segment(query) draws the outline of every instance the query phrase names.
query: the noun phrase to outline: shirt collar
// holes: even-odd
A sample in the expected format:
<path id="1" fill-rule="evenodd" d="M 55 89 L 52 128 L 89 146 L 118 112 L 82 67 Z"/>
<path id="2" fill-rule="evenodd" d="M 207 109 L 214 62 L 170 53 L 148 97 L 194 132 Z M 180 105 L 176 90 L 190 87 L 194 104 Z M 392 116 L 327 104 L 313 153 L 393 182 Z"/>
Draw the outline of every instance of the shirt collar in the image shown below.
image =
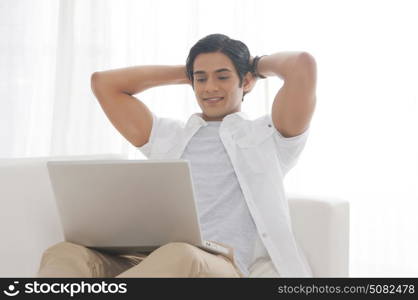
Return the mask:
<path id="1" fill-rule="evenodd" d="M 222 121 L 221 126 L 225 126 L 222 124 L 232 123 L 236 123 L 241 121 L 248 120 L 249 118 L 247 114 L 241 111 L 240 111 L 225 116 Z M 194 126 L 198 125 L 203 126 L 207 126 L 208 124 L 202 117 L 202 113 L 193 113 L 189 118 L 186 124 L 186 127 L 190 126 Z"/>

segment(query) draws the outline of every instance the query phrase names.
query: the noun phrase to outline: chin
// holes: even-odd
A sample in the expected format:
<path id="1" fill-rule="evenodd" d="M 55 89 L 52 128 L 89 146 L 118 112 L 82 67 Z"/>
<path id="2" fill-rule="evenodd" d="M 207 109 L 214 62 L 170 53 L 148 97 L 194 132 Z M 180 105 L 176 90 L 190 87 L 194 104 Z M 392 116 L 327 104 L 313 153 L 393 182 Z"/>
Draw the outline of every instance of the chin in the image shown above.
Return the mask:
<path id="1" fill-rule="evenodd" d="M 210 120 L 209 121 L 221 120 L 228 114 L 209 114 L 211 113 L 202 112 L 203 117 L 206 121 Z"/>

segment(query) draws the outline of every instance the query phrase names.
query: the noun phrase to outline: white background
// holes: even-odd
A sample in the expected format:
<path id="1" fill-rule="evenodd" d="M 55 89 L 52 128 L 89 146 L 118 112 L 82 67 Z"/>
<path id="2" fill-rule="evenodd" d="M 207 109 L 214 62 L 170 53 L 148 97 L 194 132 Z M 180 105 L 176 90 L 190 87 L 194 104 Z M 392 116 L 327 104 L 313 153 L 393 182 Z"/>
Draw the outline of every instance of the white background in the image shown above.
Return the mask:
<path id="1" fill-rule="evenodd" d="M 351 205 L 350 276 L 418 276 L 418 270 L 418 96 L 418 51 L 417 34 L 418 23 L 416 1 L 267 1 L 259 0 L 214 1 L 136 1 L 0 0 L 0 158 L 107 153 L 128 153 L 131 157 L 142 158 L 141 154 L 118 133 L 107 119 L 90 90 L 90 76 L 95 71 L 144 64 L 184 64 L 190 47 L 199 39 L 211 33 L 222 33 L 246 43 L 252 55 L 270 54 L 281 51 L 307 51 L 316 58 L 318 69 L 317 106 L 311 125 L 311 134 L 297 166 L 285 178 L 287 192 L 310 195 L 322 195 L 347 199 Z M 162 86 L 137 95 L 152 111 L 161 116 L 184 119 L 199 111 L 191 86 Z M 269 112 L 275 95 L 282 84 L 278 77 L 260 80 L 254 90 L 246 96 L 242 109 L 253 119 Z"/>

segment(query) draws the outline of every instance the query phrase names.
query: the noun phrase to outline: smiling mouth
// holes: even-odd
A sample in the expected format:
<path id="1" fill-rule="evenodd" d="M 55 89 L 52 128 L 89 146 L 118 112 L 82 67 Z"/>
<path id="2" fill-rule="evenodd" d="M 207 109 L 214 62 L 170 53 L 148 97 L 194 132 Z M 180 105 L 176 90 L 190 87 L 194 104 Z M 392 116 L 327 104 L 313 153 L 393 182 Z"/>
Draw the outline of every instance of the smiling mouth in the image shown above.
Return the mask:
<path id="1" fill-rule="evenodd" d="M 211 103 L 216 103 L 221 101 L 225 98 L 223 97 L 218 97 L 216 98 L 207 98 L 203 99 L 204 102 Z"/>

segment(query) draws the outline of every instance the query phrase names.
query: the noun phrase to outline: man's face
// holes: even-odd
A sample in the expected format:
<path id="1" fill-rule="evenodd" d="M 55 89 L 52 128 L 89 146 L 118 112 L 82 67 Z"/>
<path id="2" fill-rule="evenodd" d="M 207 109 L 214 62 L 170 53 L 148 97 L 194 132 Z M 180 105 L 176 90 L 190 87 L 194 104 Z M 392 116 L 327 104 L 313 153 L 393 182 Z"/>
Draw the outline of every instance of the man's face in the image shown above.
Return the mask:
<path id="1" fill-rule="evenodd" d="M 248 91 L 252 77 L 250 73 L 245 76 L 243 82 L 243 86 L 239 88 L 239 78 L 236 70 L 231 60 L 225 54 L 218 52 L 212 53 L 201 53 L 195 58 L 193 67 L 194 77 L 193 82 L 194 86 L 194 90 L 198 103 L 202 110 L 202 118 L 207 121 L 221 121 L 227 115 L 241 110 L 241 103 L 244 91 Z M 216 101 L 207 101 L 208 98 L 219 98 L 220 96 L 223 99 Z"/>

